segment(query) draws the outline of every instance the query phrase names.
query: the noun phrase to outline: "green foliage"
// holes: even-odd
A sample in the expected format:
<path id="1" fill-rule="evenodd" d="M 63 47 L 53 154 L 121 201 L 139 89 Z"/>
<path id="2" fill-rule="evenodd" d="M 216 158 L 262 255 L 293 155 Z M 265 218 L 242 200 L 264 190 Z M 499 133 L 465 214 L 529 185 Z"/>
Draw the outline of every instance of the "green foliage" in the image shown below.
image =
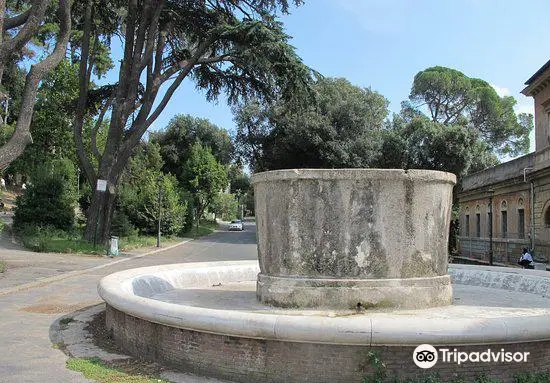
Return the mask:
<path id="1" fill-rule="evenodd" d="M 107 125 L 107 138 L 103 152 L 94 153 L 99 165 L 95 167 L 88 150 L 79 150 L 78 154 L 88 180 L 92 186 L 96 178 L 109 178 L 115 187 L 133 151 L 147 130 L 162 112 L 178 87 L 191 81 L 197 89 L 203 91 L 208 101 L 214 100 L 224 93 L 230 105 L 254 98 L 261 100 L 292 99 L 308 100 L 302 96 L 310 94 L 310 83 L 317 73 L 305 65 L 297 54 L 279 19 L 279 14 L 288 12 L 290 4 L 301 5 L 301 0 L 269 0 L 253 1 L 231 0 L 209 1 L 155 1 L 141 2 L 99 2 L 77 3 L 75 29 L 84 32 L 82 26 L 92 24 L 90 30 L 71 40 L 71 58 L 82 62 L 84 67 L 93 62 L 94 48 L 87 51 L 80 49 L 98 40 L 105 42 L 114 35 L 123 36 L 124 48 L 118 77 L 120 84 L 107 84 L 93 92 L 83 92 L 79 100 L 77 117 L 74 124 L 79 149 L 83 146 L 80 131 L 90 105 L 103 105 L 110 119 Z M 109 221 L 104 215 L 91 215 L 85 232 L 88 239 L 97 228 L 103 239 L 110 232 Z M 111 210 L 111 202 L 94 198 L 92 209 Z M 96 64 L 81 72 L 81 83 L 90 83 L 89 73 L 95 69 Z M 176 165 L 170 169 L 180 182 L 186 182 L 188 177 L 180 174 L 181 168 Z M 209 200 L 194 193 L 202 202 L 195 204 L 199 217 Z M 96 17 L 107 15 L 106 22 L 96 23 Z M 184 159 L 179 164 L 189 162 Z"/>
<path id="2" fill-rule="evenodd" d="M 119 237 L 123 237 L 130 236 L 135 234 L 136 230 L 130 219 L 127 214 L 126 214 L 119 209 L 115 211 L 112 219 L 111 226 L 111 233 Z"/>
<path id="3" fill-rule="evenodd" d="M 230 192 L 234 194 L 243 194 L 247 192 L 251 187 L 251 183 L 250 176 L 246 174 L 240 166 L 236 165 L 231 165 L 228 169 L 228 177 L 230 185 Z"/>
<path id="4" fill-rule="evenodd" d="M 386 365 L 382 361 L 378 352 L 372 351 L 367 352 L 367 361 L 366 359 L 367 364 L 371 365 L 374 370 L 374 375 L 368 375 L 363 378 L 363 383 L 384 383 L 387 376 Z"/>
<path id="5" fill-rule="evenodd" d="M 4 145 L 9 139 L 12 136 L 15 129 L 15 124 L 0 124 L 0 145 Z"/>
<path id="6" fill-rule="evenodd" d="M 163 175 L 161 171 L 162 163 L 159 146 L 155 144 L 141 146 L 131 160 L 123 176 L 123 180 L 119 188 L 118 207 L 115 217 L 116 228 L 120 232 L 131 231 L 130 223 L 142 233 L 156 233 L 160 211 L 161 216 L 161 232 L 168 235 L 177 234 L 183 229 L 187 211 L 187 207 L 180 194 L 176 178 L 171 175 Z M 159 206 L 159 193 L 161 201 Z"/>
<path id="7" fill-rule="evenodd" d="M 256 103 L 250 103 L 237 110 L 237 140 L 240 155 L 247 160 L 255 171 L 289 168 L 321 168 L 368 167 L 374 165 L 381 154 L 384 121 L 388 113 L 388 101 L 380 94 L 368 88 L 361 88 L 354 86 L 345 79 L 333 79 L 328 78 L 317 81 L 313 87 L 317 101 L 304 108 L 297 102 L 282 101 L 267 106 Z"/>
<path id="8" fill-rule="evenodd" d="M 184 170 L 185 180 L 183 185 L 189 190 L 193 197 L 196 211 L 196 217 L 200 218 L 205 210 L 222 190 L 226 188 L 228 180 L 226 171 L 223 166 L 216 161 L 209 148 L 205 148 L 199 143 L 195 143 L 192 148 L 190 155 Z"/>
<path id="9" fill-rule="evenodd" d="M 168 383 L 168 381 L 143 375 L 132 373 L 127 373 L 109 366 L 98 358 L 92 359 L 67 359 L 67 368 L 73 371 L 81 372 L 85 378 L 95 381 L 99 381 L 105 383 Z"/>
<path id="10" fill-rule="evenodd" d="M 218 229 L 218 223 L 214 221 L 209 221 L 203 220 L 196 226 L 191 227 L 189 230 L 183 233 L 183 237 L 196 238 L 208 235 L 214 232 Z"/>
<path id="11" fill-rule="evenodd" d="M 8 118 L 7 122 L 14 127 L 19 115 L 21 103 L 21 97 L 24 90 L 26 74 L 26 70 L 18 65 L 19 57 L 14 57 L 9 60 L 4 68 L 2 79 L 1 91 L 9 95 L 10 99 L 8 107 Z M 0 113 L 3 118 L 5 113 Z"/>
<path id="12" fill-rule="evenodd" d="M 533 127 L 532 117 L 524 114 L 517 117 L 513 109 L 516 102 L 512 96 L 499 97 L 494 89 L 486 82 L 480 79 L 468 77 L 456 70 L 438 66 L 425 69 L 415 76 L 410 95 L 411 103 L 405 105 L 405 115 L 414 115 L 422 111 L 417 106 L 425 106 L 429 112 L 431 120 L 446 125 L 462 125 L 475 135 L 475 139 L 484 142 L 490 150 L 502 155 L 516 155 L 526 153 L 529 148 L 529 134 Z"/>
<path id="13" fill-rule="evenodd" d="M 231 194 L 220 193 L 216 196 L 215 196 L 211 204 L 210 209 L 218 217 L 226 221 L 232 220 L 238 217 L 238 203 L 235 195 Z"/>
<path id="14" fill-rule="evenodd" d="M 277 10 L 288 11 L 288 1 L 272 0 L 253 3 L 241 1 L 221 0 L 214 6 L 185 6 L 176 13 L 182 19 L 171 20 L 175 24 L 185 25 L 185 28 L 176 28 L 174 38 L 191 41 L 211 33 L 219 33 L 221 38 L 212 45 L 212 55 L 219 57 L 225 55 L 232 57 L 230 62 L 224 61 L 197 67 L 192 74 L 198 88 L 205 90 L 207 100 L 214 100 L 222 93 L 226 94 L 229 103 L 234 104 L 241 100 L 246 100 L 253 97 L 263 100 L 272 100 L 281 97 L 287 100 L 299 99 L 301 94 L 306 94 L 309 90 L 308 84 L 314 74 L 309 68 L 304 65 L 289 42 L 290 38 L 285 32 L 282 23 L 276 19 Z M 299 0 L 292 3 L 298 5 L 303 2 Z"/>
<path id="15" fill-rule="evenodd" d="M 458 177 L 498 164 L 497 158 L 485 144 L 477 139 L 474 133 L 465 126 L 460 124 L 450 125 L 445 125 L 439 122 L 433 122 L 424 115 L 414 116 L 411 121 L 407 122 L 398 116 L 394 116 L 391 127 L 383 132 L 382 155 L 377 162 L 376 166 L 382 168 L 424 169 L 445 171 L 455 173 Z"/>
<path id="16" fill-rule="evenodd" d="M 78 79 L 78 66 L 64 60 L 58 67 L 47 75 L 42 82 L 38 94 L 38 98 L 30 129 L 34 141 L 27 146 L 22 156 L 17 159 L 10 167 L 12 172 L 28 173 L 29 169 L 41 168 L 45 162 L 61 158 L 70 158 L 76 163 L 75 147 L 72 136 L 72 123 L 74 108 L 74 101 L 78 95 L 79 88 Z"/>
<path id="17" fill-rule="evenodd" d="M 245 195 L 243 200 L 240 202 L 244 204 L 244 215 L 250 214 L 251 215 L 255 215 L 255 205 L 254 194 L 254 190 L 252 187 L 248 190 L 250 191 Z"/>
<path id="18" fill-rule="evenodd" d="M 193 194 L 182 187 L 181 192 L 182 200 L 186 202 L 187 212 L 184 223 L 183 232 L 185 233 L 190 231 L 193 227 L 195 220 L 195 216 L 197 209 L 196 210 L 195 200 Z"/>
<path id="19" fill-rule="evenodd" d="M 151 142 L 156 143 L 160 146 L 160 153 L 164 162 L 163 169 L 164 172 L 174 174 L 182 182 L 185 178 L 183 173 L 185 164 L 189 158 L 192 146 L 196 143 L 200 143 L 204 147 L 210 148 L 213 155 L 219 163 L 226 165 L 229 164 L 233 156 L 233 144 L 227 132 L 205 119 L 196 118 L 188 115 L 177 115 L 171 119 L 166 131 L 156 132 L 151 134 Z"/>
<path id="20" fill-rule="evenodd" d="M 472 140 L 467 129 L 463 126 L 459 125 L 455 125 L 445 126 L 439 123 L 433 122 L 427 119 L 415 118 L 411 123 L 406 126 L 402 133 L 407 145 L 407 157 L 406 168 L 428 169 L 452 172 L 456 174 L 461 174 L 463 170 L 467 168 L 471 160 L 472 151 L 471 146 Z"/>
<path id="21" fill-rule="evenodd" d="M 450 380 L 447 378 L 442 378 L 438 373 L 424 373 L 408 378 L 401 378 L 397 376 L 392 376 L 388 373 L 386 365 L 382 360 L 378 351 L 369 351 L 366 356 L 365 364 L 361 366 L 362 370 L 373 370 L 373 373 L 363 376 L 362 383 L 445 383 L 465 383 L 469 382 L 474 383 L 501 383 L 500 380 L 487 377 L 484 373 L 475 377 L 473 381 L 457 377 Z M 541 372 L 537 373 L 525 373 L 515 376 L 514 383 L 541 383 L 546 382 L 550 383 L 550 373 L 546 372 Z"/>
<path id="22" fill-rule="evenodd" d="M 80 233 L 73 230 L 69 231 L 62 230 L 48 226 L 27 226 L 17 231 L 17 235 L 23 246 L 36 252 L 74 253 L 77 254 L 90 254 L 101 255 L 105 254 L 105 249 L 101 248 L 94 248 L 93 244 L 82 240 Z"/>
<path id="23" fill-rule="evenodd" d="M 550 372 L 546 371 L 547 372 L 528 372 L 519 374 L 515 376 L 515 383 L 550 383 Z"/>
<path id="24" fill-rule="evenodd" d="M 76 254 L 105 255 L 107 250 L 102 246 L 96 246 L 82 238 L 82 232 L 75 230 L 69 231 L 65 231 L 49 227 L 26 227 L 16 233 L 23 246 L 34 251 L 39 252 L 68 253 Z M 134 231 L 128 235 L 119 237 L 119 250 L 124 251 L 146 246 L 154 246 L 157 240 L 156 236 L 147 236 L 139 235 Z M 175 237 L 163 237 L 163 241 L 174 241 Z"/>
<path id="25" fill-rule="evenodd" d="M 68 160 L 64 159 L 51 162 L 43 165 L 42 172 L 34 174 L 32 178 L 32 183 L 28 185 L 27 189 L 23 195 L 17 198 L 13 224 L 15 230 L 20 230 L 27 226 L 48 226 L 59 229 L 66 230 L 72 229 L 75 222 L 75 216 L 76 194 L 75 190 L 76 180 L 76 176 L 74 165 Z"/>

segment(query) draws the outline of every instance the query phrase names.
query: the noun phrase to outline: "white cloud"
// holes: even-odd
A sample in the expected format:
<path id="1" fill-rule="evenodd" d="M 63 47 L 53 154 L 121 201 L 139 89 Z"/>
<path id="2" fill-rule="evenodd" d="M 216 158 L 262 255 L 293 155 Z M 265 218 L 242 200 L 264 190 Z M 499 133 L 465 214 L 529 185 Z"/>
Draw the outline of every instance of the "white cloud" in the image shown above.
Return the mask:
<path id="1" fill-rule="evenodd" d="M 532 102 L 530 103 L 525 103 L 517 104 L 514 108 L 514 109 L 517 114 L 522 113 L 529 113 L 533 115 L 534 115 L 534 106 Z"/>
<path id="2" fill-rule="evenodd" d="M 494 89 L 499 96 L 502 97 L 506 96 L 510 96 L 511 94 L 510 90 L 508 88 L 502 87 L 499 86 L 494 84 L 490 84 Z"/>

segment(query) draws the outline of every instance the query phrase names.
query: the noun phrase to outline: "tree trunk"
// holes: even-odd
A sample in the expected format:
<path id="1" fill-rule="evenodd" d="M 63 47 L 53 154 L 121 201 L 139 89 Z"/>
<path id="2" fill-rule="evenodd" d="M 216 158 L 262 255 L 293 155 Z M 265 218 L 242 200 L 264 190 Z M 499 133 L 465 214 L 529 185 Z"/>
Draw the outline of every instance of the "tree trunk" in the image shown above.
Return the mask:
<path id="1" fill-rule="evenodd" d="M 94 190 L 91 204 L 88 211 L 87 223 L 84 233 L 84 238 L 88 241 L 104 245 L 109 238 L 110 234 L 111 221 L 114 211 L 114 203 L 116 196 L 115 188 L 109 182 L 109 186 L 106 191 L 102 191 Z"/>
<path id="2" fill-rule="evenodd" d="M 70 2 L 66 0 L 59 0 L 59 9 L 58 9 L 60 21 L 59 30 L 55 47 L 51 54 L 40 62 L 34 65 L 32 65 L 26 77 L 24 90 L 21 99 L 19 117 L 16 124 L 14 133 L 7 143 L 0 150 L 0 169 L 4 169 L 12 162 L 21 155 L 27 145 L 33 141 L 30 132 L 30 127 L 33 112 L 36 101 L 36 96 L 39 84 L 43 77 L 51 70 L 57 66 L 64 56 L 71 31 Z M 31 25 L 25 25 L 11 42 L 18 38 L 24 29 L 27 28 L 28 39 L 22 38 L 18 44 L 26 44 L 38 30 L 43 16 L 43 12 L 41 11 L 32 17 Z M 6 58 L 18 51 L 8 49 L 10 45 L 10 41 L 5 41 L 0 38 L 0 83 Z M 5 1 L 0 0 L 0 6 L 2 10 L 0 14 L 1 23 L 0 28 L 0 33 L 4 22 L 5 11 L 4 7 Z M 42 1 L 40 7 L 43 7 L 44 12 L 49 1 Z"/>
<path id="3" fill-rule="evenodd" d="M 121 175 L 129 159 L 129 155 L 123 155 L 116 158 L 118 150 L 115 139 L 111 139 L 111 143 L 115 142 L 115 144 L 106 146 L 101 161 L 97 178 L 88 181 L 93 191 L 92 201 L 88 211 L 87 222 L 84 232 L 84 238 L 88 241 L 102 244 L 106 242 L 110 235 L 111 222 L 114 211 L 114 204 Z M 97 191 L 97 180 L 106 180 L 107 184 L 106 191 Z"/>

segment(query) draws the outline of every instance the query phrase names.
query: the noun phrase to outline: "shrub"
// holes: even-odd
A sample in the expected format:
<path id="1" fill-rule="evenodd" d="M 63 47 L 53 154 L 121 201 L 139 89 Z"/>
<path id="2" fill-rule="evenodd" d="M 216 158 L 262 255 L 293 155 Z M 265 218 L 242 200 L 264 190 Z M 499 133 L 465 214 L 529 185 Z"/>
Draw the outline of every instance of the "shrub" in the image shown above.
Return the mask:
<path id="1" fill-rule="evenodd" d="M 127 216 L 128 220 L 132 224 L 142 233 L 156 233 L 158 226 L 159 200 L 159 190 L 162 194 L 161 211 L 162 209 L 161 229 L 162 233 L 170 235 L 179 233 L 183 229 L 187 212 L 187 204 L 182 199 L 177 189 L 177 182 L 174 176 L 168 175 L 163 176 L 160 180 L 156 172 L 152 172 L 143 171 L 147 174 L 140 176 L 139 185 L 132 183 L 127 183 L 122 186 L 118 197 L 119 213 Z"/>
<path id="2" fill-rule="evenodd" d="M 75 219 L 75 205 L 76 201 L 75 184 L 75 176 L 74 167 L 70 161 L 64 160 L 58 160 L 45 165 L 46 170 L 39 174 L 35 175 L 22 196 L 19 196 L 16 201 L 16 207 L 13 222 L 14 229 L 20 230 L 24 227 L 31 226 L 47 226 L 63 230 L 69 230 L 73 228 Z"/>
<path id="3" fill-rule="evenodd" d="M 127 237 L 136 234 L 136 230 L 130 221 L 129 217 L 123 211 L 117 210 L 114 214 L 111 225 L 111 234 L 121 237 Z"/>

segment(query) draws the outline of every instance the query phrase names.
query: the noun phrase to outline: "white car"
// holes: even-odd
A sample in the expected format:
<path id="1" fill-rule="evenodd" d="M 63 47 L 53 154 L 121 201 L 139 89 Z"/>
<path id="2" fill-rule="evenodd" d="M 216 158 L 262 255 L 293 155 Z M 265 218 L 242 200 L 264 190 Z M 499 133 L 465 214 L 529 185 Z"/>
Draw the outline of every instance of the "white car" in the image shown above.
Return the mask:
<path id="1" fill-rule="evenodd" d="M 230 222 L 228 230 L 230 231 L 234 230 L 243 231 L 243 222 L 240 220 L 234 220 Z"/>

